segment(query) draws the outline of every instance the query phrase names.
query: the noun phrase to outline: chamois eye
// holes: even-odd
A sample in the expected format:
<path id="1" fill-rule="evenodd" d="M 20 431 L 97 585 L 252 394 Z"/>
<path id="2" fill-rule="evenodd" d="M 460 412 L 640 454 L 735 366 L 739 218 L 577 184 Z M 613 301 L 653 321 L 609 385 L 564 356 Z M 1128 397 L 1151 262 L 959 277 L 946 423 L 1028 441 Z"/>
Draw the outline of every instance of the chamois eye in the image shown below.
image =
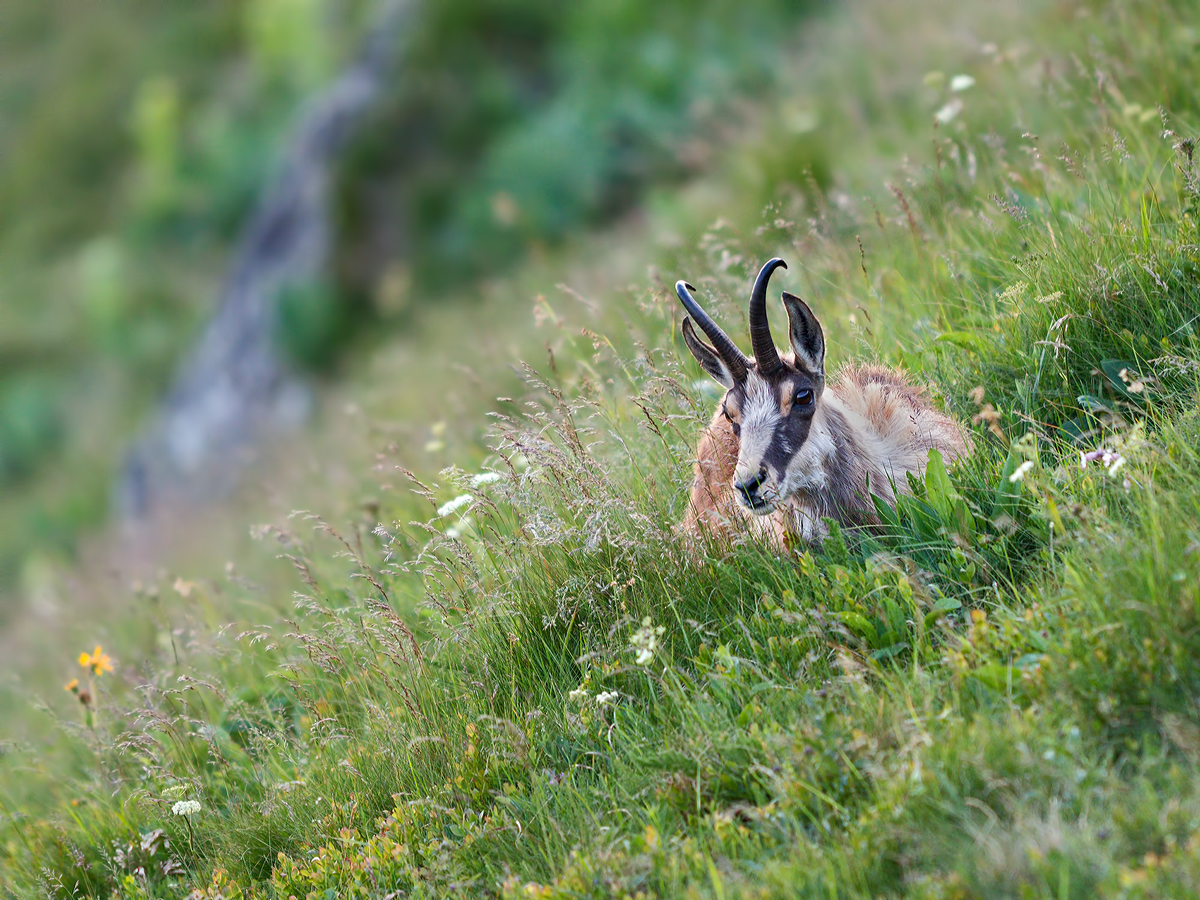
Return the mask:
<path id="1" fill-rule="evenodd" d="M 735 436 L 740 436 L 740 425 L 734 421 L 726 406 L 723 403 L 720 411 L 722 414 L 730 424 L 732 430 Z"/>
<path id="2" fill-rule="evenodd" d="M 797 406 L 806 407 L 811 405 L 814 401 L 814 392 L 810 389 L 804 389 L 797 392 L 795 396 L 795 403 Z"/>

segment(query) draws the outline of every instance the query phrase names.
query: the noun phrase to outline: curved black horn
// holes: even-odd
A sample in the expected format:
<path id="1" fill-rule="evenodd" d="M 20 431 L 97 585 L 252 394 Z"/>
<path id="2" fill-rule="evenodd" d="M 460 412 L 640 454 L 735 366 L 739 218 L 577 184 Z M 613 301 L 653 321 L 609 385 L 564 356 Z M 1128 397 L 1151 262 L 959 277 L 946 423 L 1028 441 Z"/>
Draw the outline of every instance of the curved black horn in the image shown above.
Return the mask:
<path id="1" fill-rule="evenodd" d="M 770 332 L 766 309 L 766 296 L 769 280 L 774 270 L 780 267 L 787 268 L 786 264 L 781 258 L 773 258 L 764 265 L 757 277 L 752 292 L 749 307 L 749 323 L 753 352 L 760 374 L 770 375 L 777 371 L 782 365 Z"/>
<path id="2" fill-rule="evenodd" d="M 676 291 L 685 309 L 709 338 L 718 354 L 729 368 L 735 382 L 745 381 L 748 369 L 748 359 L 716 323 L 699 305 L 690 292 L 696 289 L 682 280 L 676 283 Z"/>

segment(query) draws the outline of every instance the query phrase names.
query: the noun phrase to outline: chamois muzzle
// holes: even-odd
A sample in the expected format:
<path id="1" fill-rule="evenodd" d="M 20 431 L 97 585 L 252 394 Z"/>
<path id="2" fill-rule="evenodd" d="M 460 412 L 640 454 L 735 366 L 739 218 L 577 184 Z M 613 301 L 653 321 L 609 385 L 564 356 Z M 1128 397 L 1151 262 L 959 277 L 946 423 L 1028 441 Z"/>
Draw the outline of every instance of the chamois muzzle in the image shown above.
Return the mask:
<path id="1" fill-rule="evenodd" d="M 763 266 L 754 283 L 749 306 L 749 325 L 753 352 L 759 373 L 769 377 L 779 371 L 783 365 L 778 354 L 771 335 L 766 310 L 766 296 L 770 278 L 775 269 L 780 267 L 787 268 L 786 264 L 781 258 L 773 258 Z"/>
<path id="2" fill-rule="evenodd" d="M 767 479 L 767 473 L 764 466 L 754 475 L 734 482 L 734 489 L 748 508 L 756 510 L 765 507 L 766 503 L 758 494 L 759 489 Z"/>

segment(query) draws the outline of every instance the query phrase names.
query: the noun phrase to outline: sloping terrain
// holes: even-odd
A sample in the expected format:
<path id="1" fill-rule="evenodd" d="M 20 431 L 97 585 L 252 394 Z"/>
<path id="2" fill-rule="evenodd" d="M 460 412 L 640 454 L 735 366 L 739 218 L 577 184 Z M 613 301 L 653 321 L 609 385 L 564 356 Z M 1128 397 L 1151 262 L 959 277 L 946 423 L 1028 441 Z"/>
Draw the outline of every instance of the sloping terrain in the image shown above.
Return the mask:
<path id="1" fill-rule="evenodd" d="M 409 333 L 352 362 L 306 446 L 279 455 L 272 489 L 324 512 L 252 529 L 260 544 L 226 571 L 170 573 L 94 625 L 109 652 L 60 653 L 79 681 L 46 710 L 25 712 L 31 734 L 55 722 L 56 740 L 8 746 L 0 761 L 0 882 L 14 895 L 169 897 L 640 896 L 1189 897 L 1200 891 L 1200 653 L 1197 608 L 1200 548 L 1200 262 L 1196 231 L 1197 31 L 1190 5 L 1156 1 L 1029 4 L 1023 7 L 858 0 L 807 24 L 786 73 L 771 96 L 728 113 L 735 126 L 699 136 L 709 160 L 693 182 L 650 192 L 640 212 L 414 314 Z M 823 546 L 781 556 L 752 541 L 687 541 L 679 532 L 695 440 L 716 397 L 682 347 L 672 281 L 688 277 L 720 321 L 741 335 L 747 284 L 769 255 L 788 259 L 787 288 L 805 296 L 822 319 L 836 359 L 870 356 L 903 366 L 974 433 L 972 455 L 948 471 L 935 460 L 878 534 L 834 532 Z M 240 573 L 278 551 L 277 575 L 258 584 Z"/>

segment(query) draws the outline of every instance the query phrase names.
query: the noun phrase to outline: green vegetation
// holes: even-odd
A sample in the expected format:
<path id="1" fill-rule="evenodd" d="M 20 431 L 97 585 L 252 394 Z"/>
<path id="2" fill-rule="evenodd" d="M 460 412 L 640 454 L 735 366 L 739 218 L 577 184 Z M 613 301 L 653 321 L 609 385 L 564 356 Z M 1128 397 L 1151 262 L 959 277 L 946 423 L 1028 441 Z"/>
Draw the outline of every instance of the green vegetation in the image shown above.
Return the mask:
<path id="1" fill-rule="evenodd" d="M 69 555 L 80 529 L 103 521 L 120 455 L 212 308 L 226 254 L 268 173 L 298 103 L 325 80 L 361 34 L 365 3 L 316 0 L 215 0 L 199 4 L 141 4 L 127 0 L 83 6 L 16 0 L 5 5 L 0 33 L 0 159 L 0 486 L 5 496 L 0 518 L 0 615 L 7 615 L 14 585 L 30 579 L 39 567 Z"/>
<path id="2" fill-rule="evenodd" d="M 0 180 L 0 340 L 7 350 L 0 371 L 0 483 L 11 496 L 0 515 L 0 591 L 10 588 L 44 559 L 68 555 L 81 528 L 101 522 L 121 454 L 211 309 L 231 247 L 301 106 L 353 53 L 380 11 L 362 0 L 233 0 L 141 13 L 136 3 L 119 2 L 79 15 L 36 0 L 16 0 L 0 44 L 7 63 L 0 89 L 0 117 L 13 122 L 0 134 L 6 165 Z M 340 176 L 337 230 L 343 250 L 336 279 L 283 296 L 278 334 L 285 356 L 300 368 L 328 372 L 355 333 L 369 332 L 415 294 L 428 302 L 444 289 L 503 269 L 531 246 L 547 246 L 629 209 L 648 186 L 679 179 L 697 168 L 696 146 L 680 144 L 736 98 L 766 89 L 778 72 L 782 42 L 810 3 L 707 0 L 667 4 L 474 0 L 419 5 L 399 34 L 387 35 L 397 61 L 387 95 L 351 151 Z"/>
<path id="3" fill-rule="evenodd" d="M 417 291 L 424 293 L 483 275 L 493 277 L 531 245 L 547 245 L 629 209 L 647 185 L 681 179 L 703 162 L 704 142 L 688 136 L 713 126 L 732 99 L 769 87 L 779 71 L 779 58 L 796 20 L 816 2 L 688 0 L 666 4 L 597 0 L 567 4 L 526 0 L 456 0 L 430 6 L 411 35 L 404 77 L 398 79 L 346 165 L 345 241 L 361 243 L 363 229 L 392 235 L 392 250 L 410 259 Z M 392 201 L 380 211 L 380 194 Z"/>
<path id="4" fill-rule="evenodd" d="M 27 712 L 30 730 L 55 721 L 59 737 L 0 756 L 0 882 L 14 895 L 158 897 L 637 896 L 1190 897 L 1200 892 L 1200 622 L 1200 245 L 1196 224 L 1197 42 L 1189 5 L 1158 0 L 1050 4 L 1022 10 L 860 0 L 814 24 L 768 98 L 745 110 L 693 186 L 652 192 L 643 221 L 567 243 L 557 257 L 535 258 L 482 289 L 487 301 L 426 310 L 392 360 L 354 371 L 368 412 L 402 409 L 407 431 L 388 430 L 372 501 L 347 498 L 344 529 L 305 517 L 254 532 L 295 566 L 297 597 L 238 578 L 144 587 L 133 611 L 106 624 L 118 673 L 89 658 L 58 713 Z M 842 358 L 877 354 L 921 377 L 973 432 L 972 455 L 948 471 L 937 458 L 878 534 L 835 531 L 822 547 L 781 556 L 751 541 L 692 540 L 679 533 L 695 440 L 714 400 L 679 340 L 672 278 L 687 276 L 726 325 L 742 323 L 745 289 L 760 260 L 783 255 Z M 429 391 L 463 363 L 444 405 L 453 423 L 430 421 Z M 313 439 L 354 455 L 341 433 Z M 535 362 L 512 374 L 513 346 Z M 417 493 L 398 490 L 401 463 Z M 524 313 L 535 292 L 535 332 Z"/>

